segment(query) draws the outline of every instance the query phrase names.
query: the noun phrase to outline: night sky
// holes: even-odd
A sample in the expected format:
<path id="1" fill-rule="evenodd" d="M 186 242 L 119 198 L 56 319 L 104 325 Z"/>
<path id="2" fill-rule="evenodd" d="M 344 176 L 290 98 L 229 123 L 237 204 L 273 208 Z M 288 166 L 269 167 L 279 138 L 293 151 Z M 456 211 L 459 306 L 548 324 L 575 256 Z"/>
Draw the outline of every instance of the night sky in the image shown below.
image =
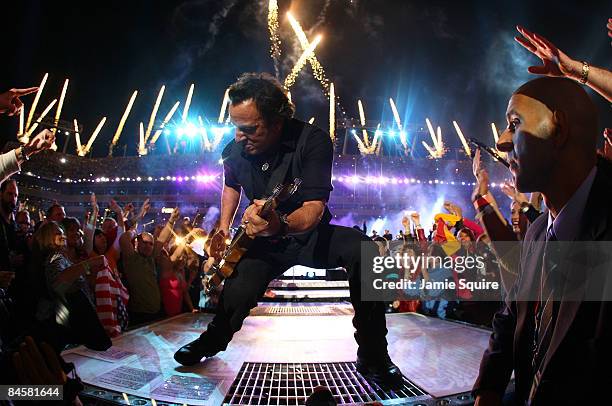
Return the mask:
<path id="1" fill-rule="evenodd" d="M 586 60 L 594 65 L 610 67 L 612 49 L 605 27 L 607 18 L 612 16 L 612 1 L 541 2 L 523 1 L 456 1 L 366 0 L 278 0 L 282 53 L 280 66 L 281 78 L 286 76 L 300 52 L 284 13 L 290 9 L 312 39 L 320 32 L 324 37 L 316 53 L 349 116 L 358 117 L 357 100 L 362 99 L 369 120 L 392 121 L 388 98 L 393 96 L 404 122 L 424 125 L 425 116 L 442 127 L 445 140 L 452 145 L 459 144 L 451 123 L 457 119 L 466 134 L 491 142 L 490 121 L 503 126 L 506 103 L 513 89 L 533 77 L 525 68 L 540 61 L 513 41 L 516 23 L 545 36 L 573 58 Z M 168 86 L 157 118 L 161 118 L 177 100 L 184 101 L 190 83 L 196 85 L 190 116 L 202 115 L 216 121 L 225 88 L 243 71 L 274 71 L 267 27 L 267 1 L 226 0 L 162 1 L 16 1 L 10 6 L 3 2 L 3 55 L 4 73 L 0 79 L 0 88 L 36 86 L 46 71 L 50 74 L 39 109 L 58 96 L 65 77 L 71 80 L 62 119 L 78 118 L 87 137 L 103 115 L 109 118 L 93 149 L 93 155 L 106 155 L 111 138 L 132 91 L 140 92 L 119 144 L 127 143 L 129 153 L 135 151 L 140 120 L 146 124 L 160 85 Z M 308 64 L 291 90 L 299 118 L 316 117 L 316 124 L 327 127 L 327 102 Z M 1 143 L 15 138 L 17 118 L 0 118 Z M 611 106 L 598 95 L 591 93 L 600 110 L 601 127 L 612 126 Z M 31 105 L 33 95 L 23 101 Z"/>

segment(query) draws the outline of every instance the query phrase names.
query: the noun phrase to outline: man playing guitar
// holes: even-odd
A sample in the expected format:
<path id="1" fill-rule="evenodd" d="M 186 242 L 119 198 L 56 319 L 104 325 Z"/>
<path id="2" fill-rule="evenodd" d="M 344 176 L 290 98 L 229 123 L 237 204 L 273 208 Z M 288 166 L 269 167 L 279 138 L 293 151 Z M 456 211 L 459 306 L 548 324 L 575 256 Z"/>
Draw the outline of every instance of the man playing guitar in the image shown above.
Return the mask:
<path id="1" fill-rule="evenodd" d="M 226 240 L 240 201 L 241 191 L 251 202 L 241 219 L 248 236 L 254 239 L 249 249 L 241 258 L 230 276 L 226 279 L 215 317 L 199 338 L 179 349 L 175 354 L 175 360 L 184 365 L 193 365 L 224 350 L 265 291 L 270 282 L 292 266 L 301 265 L 319 268 L 331 268 L 342 267 L 346 269 L 350 286 L 350 296 L 355 312 L 353 322 L 358 349 L 357 356 L 357 370 L 382 385 L 399 386 L 402 381 L 401 370 L 391 362 L 387 351 L 385 311 L 384 304 L 379 301 L 362 301 L 361 273 L 362 259 L 366 267 L 378 253 L 375 243 L 358 230 L 329 224 L 332 216 L 326 204 L 332 191 L 331 178 L 333 146 L 329 135 L 321 129 L 293 118 L 295 109 L 278 81 L 268 74 L 248 73 L 243 75 L 229 89 L 231 121 L 236 128 L 235 139 L 226 146 L 222 154 L 224 169 L 224 184 L 222 193 L 219 231 L 213 237 L 210 254 L 218 259 L 223 255 Z M 265 198 L 276 185 L 288 183 L 297 178 L 301 180 L 301 184 L 295 193 L 281 203 L 265 218 L 259 216 Z"/>

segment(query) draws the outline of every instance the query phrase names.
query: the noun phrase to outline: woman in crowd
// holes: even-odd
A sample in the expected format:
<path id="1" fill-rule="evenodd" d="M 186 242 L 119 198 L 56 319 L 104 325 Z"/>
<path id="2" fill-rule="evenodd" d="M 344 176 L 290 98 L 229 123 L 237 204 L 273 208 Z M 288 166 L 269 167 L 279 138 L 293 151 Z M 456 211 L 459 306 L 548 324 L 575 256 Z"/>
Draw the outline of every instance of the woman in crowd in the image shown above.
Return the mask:
<path id="1" fill-rule="evenodd" d="M 177 258 L 173 260 L 170 257 L 169 261 L 164 261 L 168 266 L 162 267 L 162 272 L 160 276 L 160 288 L 164 309 L 167 316 L 173 316 L 181 313 L 185 309 L 193 313 L 194 309 L 188 290 L 189 285 L 185 274 L 186 270 L 187 262 L 186 254 L 184 253 Z"/>
<path id="2" fill-rule="evenodd" d="M 62 338 L 70 342 L 85 344 L 94 349 L 106 349 L 110 344 L 104 337 L 103 331 L 95 312 L 94 296 L 86 280 L 87 275 L 95 274 L 109 265 L 103 256 L 97 256 L 75 263 L 68 257 L 66 244 L 67 238 L 63 230 L 57 223 L 50 221 L 40 227 L 34 235 L 34 257 L 42 261 L 33 265 L 42 269 L 46 292 L 37 302 L 36 317 L 39 321 L 55 323 L 69 328 L 72 336 Z"/>

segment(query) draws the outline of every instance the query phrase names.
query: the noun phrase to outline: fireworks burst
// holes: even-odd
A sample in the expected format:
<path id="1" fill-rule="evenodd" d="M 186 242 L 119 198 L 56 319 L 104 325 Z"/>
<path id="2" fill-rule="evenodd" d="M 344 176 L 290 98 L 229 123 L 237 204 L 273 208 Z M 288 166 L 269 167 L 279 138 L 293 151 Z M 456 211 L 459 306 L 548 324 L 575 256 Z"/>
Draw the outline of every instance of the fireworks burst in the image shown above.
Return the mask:
<path id="1" fill-rule="evenodd" d="M 329 96 L 331 82 L 327 78 L 324 70 L 322 66 L 318 60 L 315 54 L 313 53 L 308 60 L 313 70 L 314 77 L 320 82 L 325 94 Z M 306 36 L 306 35 L 298 21 L 294 18 L 290 12 L 288 12 L 287 16 L 291 26 L 295 33 L 302 49 L 304 52 L 311 45 Z"/>
<path id="2" fill-rule="evenodd" d="M 229 88 L 228 87 L 225 92 L 220 111 L 218 122 L 221 125 L 224 121 L 225 116 L 226 108 L 230 101 L 228 96 Z"/>
<path id="3" fill-rule="evenodd" d="M 103 117 L 95 129 L 88 141 L 86 146 L 85 147 L 85 154 L 89 153 L 94 142 L 102 128 L 102 127 L 106 121 L 106 117 Z"/>
<path id="4" fill-rule="evenodd" d="M 122 116 L 110 145 L 109 150 L 109 156 L 112 156 L 113 150 L 117 143 L 119 139 L 126 121 L 129 115 L 133 105 L 139 91 L 134 91 Z"/>
<path id="5" fill-rule="evenodd" d="M 187 119 L 190 106 L 194 89 L 194 84 L 191 84 L 191 85 L 189 89 L 187 97 L 182 115 L 182 119 L 183 123 Z"/>
<path id="6" fill-rule="evenodd" d="M 453 120 L 453 124 L 458 135 L 461 141 L 465 151 L 468 157 L 471 157 L 471 150 L 459 126 L 457 122 Z"/>
<path id="7" fill-rule="evenodd" d="M 163 85 L 160 89 L 159 93 L 152 111 L 148 125 L 145 134 L 145 139 L 144 137 L 145 144 L 147 141 L 151 134 L 159 106 L 161 102 L 165 89 L 165 85 Z"/>
<path id="8" fill-rule="evenodd" d="M 297 77 L 310 56 L 314 54 L 314 51 L 322 39 L 322 35 L 318 35 L 315 39 L 302 54 L 294 66 L 292 70 L 285 80 L 284 85 L 285 88 L 288 89 L 294 84 Z"/>
<path id="9" fill-rule="evenodd" d="M 36 108 L 45 85 L 48 77 L 48 73 L 46 73 L 43 78 L 39 86 L 37 91 L 31 108 L 26 122 L 25 128 L 28 133 L 31 134 L 31 132 L 27 131 L 30 129 L 30 125 L 32 121 Z"/>
<path id="10" fill-rule="evenodd" d="M 491 123 L 491 127 L 494 139 L 495 145 L 497 145 L 499 138 L 499 134 L 497 129 L 495 123 Z"/>
<path id="11" fill-rule="evenodd" d="M 42 121 L 43 119 L 49 112 L 57 102 L 57 99 L 54 99 L 43 111 L 39 117 L 36 121 L 27 131 L 24 136 L 25 139 L 28 140 L 30 136 Z"/>
<path id="12" fill-rule="evenodd" d="M 365 115 L 362 102 L 361 100 L 358 100 L 358 108 L 360 119 L 361 126 L 364 127 L 362 130 L 363 137 L 363 141 L 365 146 L 368 147 L 370 146 L 367 131 L 365 128 L 366 123 Z"/>
<path id="13" fill-rule="evenodd" d="M 82 147 L 81 140 L 78 125 L 77 118 L 73 120 L 75 135 L 76 147 L 76 151 L 78 156 L 84 156 L 85 154 L 83 150 L 83 145 Z"/>
<path id="14" fill-rule="evenodd" d="M 20 141 L 22 141 L 21 138 L 23 136 L 24 130 L 24 108 L 22 108 L 21 110 L 20 108 L 19 121 L 19 127 L 17 136 Z"/>
<path id="15" fill-rule="evenodd" d="M 170 110 L 165 117 L 161 124 L 159 129 L 155 131 L 150 143 L 155 144 L 161 134 L 163 129 L 171 119 L 181 102 L 177 101 Z"/>
<path id="16" fill-rule="evenodd" d="M 139 156 L 146 155 L 147 151 L 145 145 L 145 137 L 144 126 L 143 122 L 140 122 L 139 127 L 139 141 L 138 154 Z"/>
<path id="17" fill-rule="evenodd" d="M 277 79 L 280 77 L 279 66 L 279 62 L 281 54 L 281 43 L 280 38 L 278 34 L 279 25 L 278 18 L 278 5 L 276 0 L 270 0 L 268 8 L 268 29 L 270 36 L 270 54 L 274 62 L 274 66 Z"/>
<path id="18" fill-rule="evenodd" d="M 66 79 L 63 86 L 57 108 L 53 123 L 54 127 L 51 132 L 55 135 L 57 131 L 57 125 L 58 125 L 61 114 L 61 112 L 64 102 L 68 85 L 69 83 L 69 79 Z"/>

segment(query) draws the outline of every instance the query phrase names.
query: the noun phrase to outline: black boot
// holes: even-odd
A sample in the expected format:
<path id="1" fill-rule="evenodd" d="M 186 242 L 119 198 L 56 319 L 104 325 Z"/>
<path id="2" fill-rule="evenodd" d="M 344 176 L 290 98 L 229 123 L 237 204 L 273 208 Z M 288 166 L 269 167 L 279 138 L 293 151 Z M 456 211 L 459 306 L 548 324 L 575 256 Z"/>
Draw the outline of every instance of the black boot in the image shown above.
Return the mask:
<path id="1" fill-rule="evenodd" d="M 383 388 L 398 389 L 403 385 L 403 375 L 399 368 L 392 362 L 388 354 L 384 354 L 383 356 L 373 357 L 367 357 L 358 355 L 356 365 L 357 371 L 367 378 L 372 380 Z"/>
<path id="2" fill-rule="evenodd" d="M 191 366 L 200 362 L 205 357 L 211 357 L 224 349 L 212 343 L 206 336 L 206 331 L 197 339 L 181 347 L 174 355 L 174 359 L 179 363 L 185 366 Z"/>

